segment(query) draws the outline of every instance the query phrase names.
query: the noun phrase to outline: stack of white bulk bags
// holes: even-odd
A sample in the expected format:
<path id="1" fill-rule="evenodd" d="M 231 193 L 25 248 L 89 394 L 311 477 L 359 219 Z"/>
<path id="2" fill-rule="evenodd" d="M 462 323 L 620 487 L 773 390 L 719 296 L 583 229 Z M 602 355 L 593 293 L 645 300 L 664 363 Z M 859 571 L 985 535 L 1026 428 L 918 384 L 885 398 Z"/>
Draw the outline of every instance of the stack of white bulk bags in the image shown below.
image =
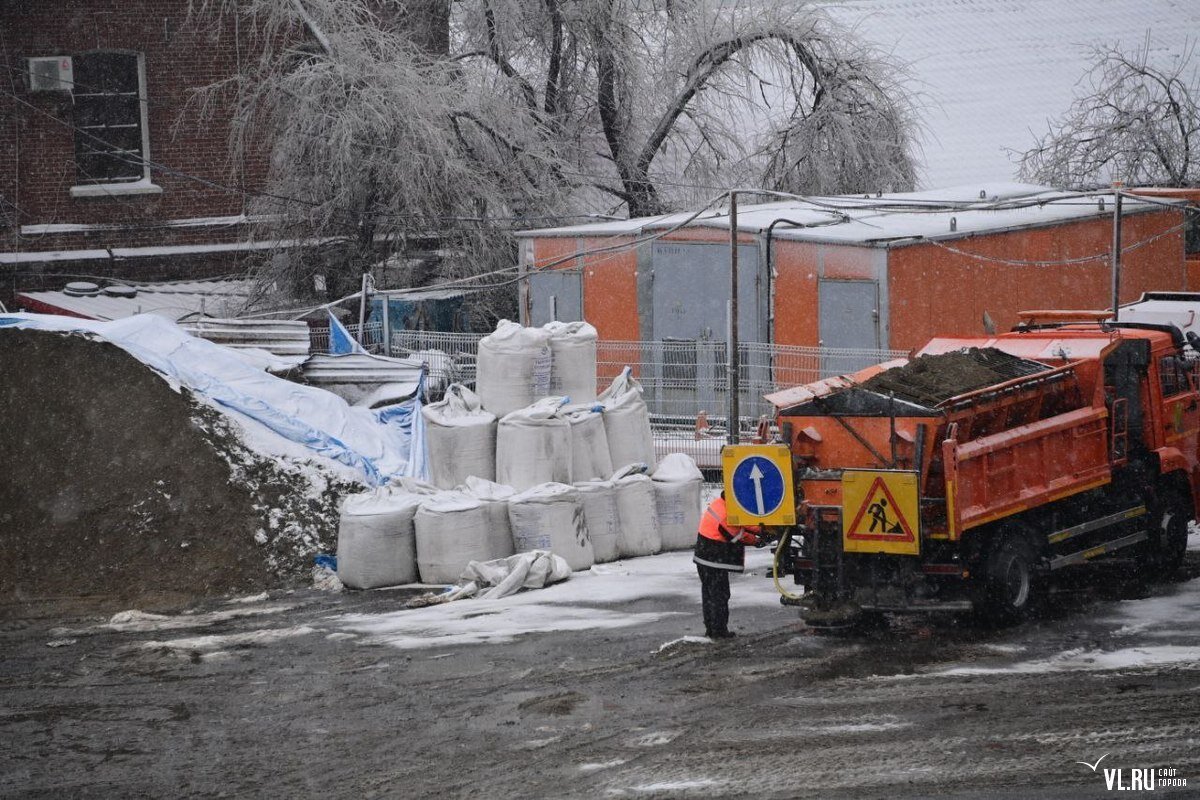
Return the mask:
<path id="1" fill-rule="evenodd" d="M 591 404 L 566 406 L 559 413 L 570 424 L 570 430 L 573 482 L 578 482 L 609 477 L 613 470 L 607 443 L 607 435 L 602 413 L 603 407 L 595 402 Z"/>
<path id="2" fill-rule="evenodd" d="M 550 335 L 549 343 L 552 353 L 552 362 L 549 394 L 568 396 L 573 403 L 587 403 L 596 398 L 597 330 L 587 322 L 554 322 L 546 323 L 544 328 Z"/>
<path id="3" fill-rule="evenodd" d="M 483 409 L 479 396 L 461 384 L 453 384 L 447 388 L 444 400 L 422 407 L 422 413 L 427 424 L 426 435 L 431 481 L 440 488 L 448 489 L 460 484 L 472 475 L 490 481 L 495 479 L 496 416 Z"/>
<path id="4" fill-rule="evenodd" d="M 414 518 L 419 506 L 427 496 L 384 487 L 371 492 L 347 496 L 342 503 L 339 525 L 337 552 L 337 570 L 339 578 L 346 587 L 357 589 L 368 589 L 410 583 L 417 581 L 417 569 Z"/>
<path id="5" fill-rule="evenodd" d="M 492 549 L 489 560 L 504 558 L 515 553 L 508 514 L 508 502 L 516 492 L 512 487 L 475 477 L 468 477 L 461 490 L 477 499 L 483 504 L 488 522 L 488 539 Z"/>
<path id="6" fill-rule="evenodd" d="M 476 368 L 476 391 L 480 396 L 484 408 L 499 417 L 530 405 L 535 399 L 548 396 L 552 363 L 549 332 L 541 328 L 528 328 L 507 320 L 500 320 L 496 331 L 480 340 Z"/>
<path id="7" fill-rule="evenodd" d="M 618 515 L 619 549 L 621 557 L 629 557 L 650 555 L 660 552 L 662 548 L 653 483 L 649 477 L 641 472 L 645 467 L 640 464 L 630 464 L 616 472 L 612 478 L 615 489 L 615 495 Z"/>
<path id="8" fill-rule="evenodd" d="M 652 475 L 661 540 L 663 550 L 679 550 L 693 547 L 697 536 L 701 512 L 701 495 L 703 476 L 690 456 L 685 454 L 675 453 L 666 456 Z"/>
<path id="9" fill-rule="evenodd" d="M 496 481 L 521 491 L 546 482 L 570 483 L 572 479 L 571 424 L 558 413 L 564 401 L 560 396 L 540 400 L 529 406 L 507 414 L 498 422 L 496 468 Z"/>
<path id="10" fill-rule="evenodd" d="M 415 514 L 415 526 L 417 553 L 417 565 L 422 583 L 451 584 L 456 583 L 467 564 L 472 560 L 483 561 L 491 559 L 494 546 L 490 539 L 487 512 L 479 500 L 463 492 L 449 491 L 427 497 Z"/>
<path id="11" fill-rule="evenodd" d="M 599 397 L 605 408 L 604 418 L 611 461 L 614 467 L 637 462 L 645 463 L 652 469 L 655 465 L 654 449 L 648 409 L 642 396 L 643 391 L 639 382 L 632 377 L 631 369 L 627 367 Z"/>
<path id="12" fill-rule="evenodd" d="M 593 548 L 596 563 L 606 563 L 620 558 L 619 527 L 615 485 L 607 480 L 591 480 L 574 484 L 579 493 L 579 498 L 585 522 Z"/>
<path id="13" fill-rule="evenodd" d="M 533 550 L 548 550 L 561 557 L 575 570 L 589 569 L 595 562 L 594 552 L 583 517 L 578 492 L 574 487 L 558 483 L 545 483 L 518 494 L 510 499 L 508 507 L 514 545 L 517 552 Z"/>

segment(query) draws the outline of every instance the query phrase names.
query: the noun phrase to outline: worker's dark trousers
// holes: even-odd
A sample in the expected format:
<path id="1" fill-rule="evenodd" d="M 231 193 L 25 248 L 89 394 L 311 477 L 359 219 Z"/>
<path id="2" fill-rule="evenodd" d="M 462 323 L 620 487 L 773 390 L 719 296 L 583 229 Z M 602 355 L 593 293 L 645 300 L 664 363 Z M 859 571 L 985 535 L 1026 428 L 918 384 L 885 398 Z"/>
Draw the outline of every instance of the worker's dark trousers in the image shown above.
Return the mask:
<path id="1" fill-rule="evenodd" d="M 702 611 L 707 635 L 722 634 L 728 631 L 728 603 L 730 595 L 729 570 L 719 569 L 703 565 L 696 564 L 701 584 L 702 604 Z"/>

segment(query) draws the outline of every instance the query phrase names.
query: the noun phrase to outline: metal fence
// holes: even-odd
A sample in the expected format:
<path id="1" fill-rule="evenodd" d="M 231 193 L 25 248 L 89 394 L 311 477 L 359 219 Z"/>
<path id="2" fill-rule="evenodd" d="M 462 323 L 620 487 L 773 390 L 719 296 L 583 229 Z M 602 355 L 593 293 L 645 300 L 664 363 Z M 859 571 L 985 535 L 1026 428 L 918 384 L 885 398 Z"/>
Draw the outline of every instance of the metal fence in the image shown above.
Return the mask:
<path id="1" fill-rule="evenodd" d="M 601 389 L 628 364 L 643 386 L 645 399 L 650 410 L 657 454 L 688 452 L 703 469 L 718 469 L 726 434 L 729 393 L 726 343 L 718 341 L 689 340 L 640 342 L 599 342 L 597 350 L 597 375 Z M 818 348 L 774 345 L 766 343 L 739 343 L 739 435 L 743 440 L 751 438 L 760 418 L 772 419 L 775 410 L 763 396 L 776 390 L 850 372 L 903 355 L 903 351 Z"/>
<path id="2" fill-rule="evenodd" d="M 366 351 L 377 354 L 383 354 L 383 327 L 381 321 L 362 325 L 354 324 L 344 325 L 353 339 L 359 340 L 360 327 L 364 333 L 362 343 Z M 310 349 L 311 353 L 325 354 L 329 353 L 330 345 L 330 329 L 326 327 L 310 327 Z"/>
<path id="3" fill-rule="evenodd" d="M 597 343 L 597 392 L 601 391 L 628 365 L 641 383 L 651 416 L 657 453 L 688 452 L 703 468 L 718 469 L 725 436 L 728 396 L 728 376 L 726 343 L 708 340 L 682 340 L 678 341 L 602 341 Z M 749 438 L 761 416 L 773 417 L 773 408 L 762 396 L 776 390 L 850 372 L 904 355 L 904 351 L 781 346 L 764 343 L 740 343 L 739 432 Z M 438 387 L 455 381 L 473 386 L 480 334 L 413 331 L 404 331 L 391 334 L 391 356 L 419 356 L 430 364 L 431 386 Z M 383 352 L 381 325 L 368 325 L 366 346 L 370 352 Z M 313 352 L 328 351 L 328 330 L 313 329 Z M 710 427 L 698 430 L 697 419 L 703 415 Z M 348 326 L 354 336 L 358 326 Z"/>

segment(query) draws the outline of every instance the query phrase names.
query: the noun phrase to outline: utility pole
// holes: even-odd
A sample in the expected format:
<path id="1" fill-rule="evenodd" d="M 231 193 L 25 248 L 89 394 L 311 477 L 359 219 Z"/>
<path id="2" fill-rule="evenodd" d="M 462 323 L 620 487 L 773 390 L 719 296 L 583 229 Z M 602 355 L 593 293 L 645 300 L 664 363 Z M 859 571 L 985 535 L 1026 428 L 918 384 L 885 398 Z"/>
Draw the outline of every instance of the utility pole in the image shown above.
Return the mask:
<path id="1" fill-rule="evenodd" d="M 728 418 L 727 444 L 737 444 L 739 440 L 740 414 L 739 400 L 740 388 L 740 362 L 738 328 L 738 237 L 737 192 L 731 189 L 729 196 L 730 204 L 730 254 L 731 262 L 729 328 L 727 362 Z"/>
<path id="2" fill-rule="evenodd" d="M 364 272 L 362 276 L 360 295 L 360 300 L 358 338 L 359 344 L 365 347 L 365 323 L 367 316 L 368 290 L 371 278 L 369 272 Z"/>
<path id="3" fill-rule="evenodd" d="M 1122 182 L 1114 182 L 1113 187 L 1115 196 L 1112 241 L 1111 266 L 1111 277 L 1112 309 L 1114 321 L 1116 319 L 1119 309 L 1119 302 L 1122 238 Z"/>

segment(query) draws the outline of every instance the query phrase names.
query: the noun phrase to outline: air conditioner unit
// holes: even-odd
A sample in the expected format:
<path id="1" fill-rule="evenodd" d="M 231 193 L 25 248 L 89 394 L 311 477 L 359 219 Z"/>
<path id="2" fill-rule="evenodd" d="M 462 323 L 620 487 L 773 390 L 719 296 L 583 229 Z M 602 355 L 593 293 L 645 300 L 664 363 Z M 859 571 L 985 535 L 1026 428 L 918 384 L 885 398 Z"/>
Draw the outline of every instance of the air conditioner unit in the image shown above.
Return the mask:
<path id="1" fill-rule="evenodd" d="M 64 91 L 73 91 L 73 65 L 71 56 L 54 56 L 28 58 L 28 74 L 29 88 L 31 92 Z"/>

